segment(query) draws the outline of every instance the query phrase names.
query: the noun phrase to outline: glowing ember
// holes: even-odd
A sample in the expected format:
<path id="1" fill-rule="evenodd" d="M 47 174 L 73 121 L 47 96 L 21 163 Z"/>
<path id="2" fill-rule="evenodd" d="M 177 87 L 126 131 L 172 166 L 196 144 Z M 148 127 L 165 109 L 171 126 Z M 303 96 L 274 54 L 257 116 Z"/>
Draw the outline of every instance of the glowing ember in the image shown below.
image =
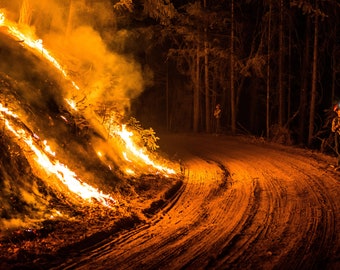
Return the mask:
<path id="1" fill-rule="evenodd" d="M 56 217 L 56 216 L 59 217 L 57 216 L 62 216 L 62 214 L 57 210 L 55 210 L 55 215 L 52 214 L 50 217 L 52 219 Z"/>
<path id="2" fill-rule="evenodd" d="M 76 102 L 74 100 L 66 99 L 65 99 L 68 104 L 73 110 L 77 111 L 77 109 Z"/>
<path id="3" fill-rule="evenodd" d="M 126 161 L 130 162 L 132 161 L 128 159 L 126 152 L 123 152 L 123 155 Z"/>
<path id="4" fill-rule="evenodd" d="M 134 171 L 128 168 L 124 171 L 128 174 L 133 175 L 136 173 Z"/>
<path id="5" fill-rule="evenodd" d="M 68 122 L 67 118 L 63 116 L 59 116 L 66 122 Z"/>
<path id="6" fill-rule="evenodd" d="M 17 138 L 22 139 L 25 143 L 35 155 L 35 160 L 46 172 L 54 174 L 55 176 L 69 188 L 69 190 L 75 193 L 85 200 L 89 201 L 93 198 L 102 204 L 109 207 L 117 203 L 110 195 L 104 194 L 93 187 L 85 183 L 78 179 L 77 175 L 66 166 L 55 159 L 52 159 L 49 157 L 35 145 L 33 138 L 23 129 L 16 130 L 4 116 L 3 112 L 10 116 L 15 115 L 11 112 L 3 107 L 0 102 L 0 108 L 3 108 L 0 112 L 1 118 L 5 121 L 5 125 L 9 131 L 11 131 Z M 50 147 L 47 143 L 47 141 L 44 141 L 45 149 L 46 152 L 55 157 L 55 153 L 51 151 Z"/>

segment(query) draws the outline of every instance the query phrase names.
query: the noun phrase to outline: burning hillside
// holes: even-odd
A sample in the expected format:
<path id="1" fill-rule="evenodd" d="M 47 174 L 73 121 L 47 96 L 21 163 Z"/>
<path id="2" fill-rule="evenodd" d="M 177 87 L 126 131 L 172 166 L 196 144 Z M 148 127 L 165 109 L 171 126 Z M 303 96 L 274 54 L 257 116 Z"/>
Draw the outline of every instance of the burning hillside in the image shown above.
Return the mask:
<path id="1" fill-rule="evenodd" d="M 0 138 L 1 157 L 0 162 L 1 209 L 0 215 L 2 257 L 10 263 L 20 258 L 24 262 L 34 255 L 30 253 L 52 252 L 61 247 L 84 241 L 99 232 L 102 237 L 107 232 L 121 228 L 132 226 L 158 211 L 172 196 L 180 186 L 177 165 L 164 159 L 154 151 L 158 147 L 156 143 L 158 139 L 152 129 L 144 130 L 135 118 L 128 119 L 126 114 L 122 113 L 120 104 L 121 96 L 117 96 L 117 102 L 103 102 L 90 98 L 91 89 L 82 84 L 80 88 L 63 67 L 42 44 L 41 40 L 37 41 L 22 32 L 16 24 L 6 20 L 5 15 L 0 14 L 0 125 L 1 129 Z M 27 256 L 20 257 L 24 252 Z"/>

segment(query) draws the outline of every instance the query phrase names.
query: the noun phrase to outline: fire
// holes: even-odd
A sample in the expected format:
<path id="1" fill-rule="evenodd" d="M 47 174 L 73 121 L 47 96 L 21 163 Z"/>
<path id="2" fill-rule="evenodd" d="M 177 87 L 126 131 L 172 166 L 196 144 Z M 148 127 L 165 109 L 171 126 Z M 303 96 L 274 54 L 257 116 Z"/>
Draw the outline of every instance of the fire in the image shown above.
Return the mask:
<path id="1" fill-rule="evenodd" d="M 125 171 L 127 174 L 133 175 L 136 173 L 131 169 L 127 168 Z"/>
<path id="2" fill-rule="evenodd" d="M 32 49 L 38 52 L 56 68 L 60 71 L 65 78 L 66 79 L 78 90 L 80 89 L 78 85 L 69 77 L 66 71 L 61 65 L 51 54 L 43 45 L 43 41 L 40 39 L 35 40 L 27 35 L 26 35 L 19 30 L 15 23 L 7 21 L 4 14 L 0 12 L 0 26 L 6 26 L 8 30 L 9 34 L 10 34 Z"/>
<path id="3" fill-rule="evenodd" d="M 17 118 L 17 115 L 13 113 L 5 107 L 0 103 L 0 115 L 2 119 L 3 119 L 8 130 L 12 132 L 17 138 L 23 140 L 24 142 L 35 155 L 35 161 L 48 173 L 53 174 L 63 183 L 67 186 L 69 190 L 76 194 L 85 200 L 90 201 L 94 198 L 99 202 L 105 206 L 110 207 L 118 202 L 109 195 L 105 194 L 93 187 L 81 181 L 74 172 L 67 168 L 67 166 L 61 163 L 55 158 L 55 154 L 47 143 L 47 141 L 42 142 L 45 147 L 45 151 L 41 151 L 37 145 L 34 141 L 37 140 L 37 137 L 29 135 L 24 129 L 20 129 L 16 130 L 10 123 L 9 120 L 5 118 L 4 114 Z M 53 156 L 54 157 L 49 157 L 46 153 Z"/>
<path id="4" fill-rule="evenodd" d="M 70 78 L 65 70 L 60 64 L 50 53 L 43 45 L 43 41 L 40 39 L 35 40 L 21 32 L 18 28 L 15 23 L 7 21 L 4 14 L 0 12 L 0 26 L 2 25 L 7 27 L 9 34 L 15 37 L 23 43 L 43 56 L 47 60 L 56 68 L 60 71 L 64 78 L 71 82 L 74 87 L 79 90 L 78 85 Z M 133 133 L 125 129 L 125 125 L 114 124 L 113 127 L 114 131 L 114 135 L 119 136 L 122 140 L 127 148 L 129 153 L 123 152 L 124 159 L 131 163 L 131 158 L 127 157 L 132 155 L 136 159 L 138 159 L 142 163 L 146 165 L 151 166 L 166 176 L 170 174 L 176 174 L 175 170 L 168 168 L 157 163 L 151 160 L 151 158 L 145 153 L 144 149 L 140 148 L 133 142 L 132 137 Z M 78 111 L 77 106 L 75 101 L 70 99 L 64 99 L 73 110 Z M 67 122 L 69 121 L 63 116 L 61 116 L 64 121 Z M 109 129 L 109 134 L 112 127 L 110 122 Z M 6 108 L 0 107 L 0 112 Z M 130 170 L 128 174 L 132 174 Z M 53 155 L 53 152 L 49 153 Z"/>
<path id="5" fill-rule="evenodd" d="M 126 152 L 123 152 L 123 155 L 126 161 L 130 162 L 132 161 L 128 159 Z"/>
<path id="6" fill-rule="evenodd" d="M 50 146 L 48 145 L 46 140 L 43 141 L 43 142 L 45 146 L 44 150 L 51 155 L 54 156 L 56 155 L 55 152 L 52 151 Z"/>
<path id="7" fill-rule="evenodd" d="M 19 117 L 8 109 L 9 108 L 3 107 L 3 106 L 0 102 L 0 112 L 2 112 L 6 113 L 6 114 L 11 116 L 15 118 Z"/>
<path id="8" fill-rule="evenodd" d="M 121 125 L 115 122 L 112 115 L 110 118 L 103 123 L 104 127 L 108 129 L 109 136 L 117 136 L 121 138 L 125 145 L 130 155 L 131 155 L 142 163 L 153 168 L 162 173 L 166 176 L 176 174 L 175 170 L 161 165 L 151 160 L 150 156 L 147 154 L 143 148 L 138 147 L 132 138 L 134 133 L 126 129 L 126 125 Z M 65 99 L 71 108 L 76 111 L 78 110 L 75 101 L 69 99 Z M 125 160 L 130 163 L 133 161 L 128 156 L 127 151 L 122 151 L 122 155 Z M 136 174 L 131 170 L 124 170 L 129 175 Z M 96 154 L 101 158 L 103 155 L 99 150 Z M 66 119 L 63 120 L 67 121 Z"/>
<path id="9" fill-rule="evenodd" d="M 153 167 L 158 170 L 167 174 L 176 174 L 175 170 L 166 167 L 156 163 L 153 161 L 151 159 L 145 152 L 142 148 L 138 148 L 134 142 L 133 143 L 132 136 L 134 134 L 126 129 L 126 125 L 121 125 L 121 130 L 117 130 L 116 132 L 124 142 L 126 147 L 133 156 L 136 157 L 144 163 Z M 128 157 L 127 158 L 127 153 L 124 152 L 124 156 L 127 161 L 130 161 Z"/>
<path id="10" fill-rule="evenodd" d="M 78 110 L 77 107 L 76 102 L 73 100 L 69 99 L 65 99 L 65 100 L 72 109 L 76 111 Z"/>
<path id="11" fill-rule="evenodd" d="M 5 21 L 5 15 L 2 13 L 0 13 L 0 25 L 3 25 Z"/>

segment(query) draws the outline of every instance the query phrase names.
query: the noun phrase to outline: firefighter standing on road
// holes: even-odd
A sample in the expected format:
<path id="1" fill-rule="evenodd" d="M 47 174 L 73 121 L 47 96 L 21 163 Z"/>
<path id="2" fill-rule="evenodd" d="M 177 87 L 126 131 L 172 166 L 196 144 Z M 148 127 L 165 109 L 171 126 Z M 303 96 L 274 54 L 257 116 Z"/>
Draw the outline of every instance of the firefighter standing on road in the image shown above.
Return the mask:
<path id="1" fill-rule="evenodd" d="M 216 132 L 217 134 L 221 132 L 221 108 L 220 104 L 217 104 L 214 111 L 214 116 L 216 120 Z"/>
<path id="2" fill-rule="evenodd" d="M 335 151 L 337 155 L 337 167 L 339 167 L 340 165 L 340 108 L 339 104 L 338 104 L 334 106 L 334 110 L 337 114 L 337 116 L 333 118 L 332 122 L 332 126 L 331 130 L 336 134 L 334 134 L 335 144 Z"/>

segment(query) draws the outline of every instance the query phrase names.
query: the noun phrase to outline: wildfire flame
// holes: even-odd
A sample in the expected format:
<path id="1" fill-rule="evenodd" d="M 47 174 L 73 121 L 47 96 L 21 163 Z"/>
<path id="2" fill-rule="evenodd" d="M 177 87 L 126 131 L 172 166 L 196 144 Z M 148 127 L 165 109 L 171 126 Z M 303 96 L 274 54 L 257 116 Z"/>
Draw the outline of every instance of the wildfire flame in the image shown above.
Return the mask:
<path id="1" fill-rule="evenodd" d="M 40 39 L 35 40 L 27 35 L 23 33 L 16 27 L 15 23 L 9 22 L 11 21 L 6 20 L 5 15 L 4 13 L 0 12 L 0 26 L 6 26 L 8 30 L 9 34 L 10 34 L 15 37 L 19 40 L 24 44 L 42 54 L 44 58 L 46 58 L 54 67 L 58 69 L 67 80 L 70 81 L 73 86 L 78 90 L 79 90 L 79 86 L 69 77 L 65 69 L 63 69 L 59 62 L 54 58 L 48 50 L 44 48 L 43 43 L 44 42 Z"/>
<path id="2" fill-rule="evenodd" d="M 65 99 L 65 100 L 72 109 L 76 111 L 78 110 L 77 107 L 76 102 L 73 100 L 69 99 Z"/>
<path id="3" fill-rule="evenodd" d="M 121 137 L 124 142 L 126 147 L 129 151 L 132 154 L 147 165 L 149 165 L 153 167 L 158 170 L 167 174 L 176 174 L 175 170 L 166 167 L 156 163 L 153 161 L 151 159 L 145 152 L 143 148 L 138 148 L 132 139 L 133 133 L 134 132 L 129 131 L 126 129 L 126 125 L 121 125 L 121 130 L 117 130 L 116 133 Z M 124 152 L 123 154 L 126 160 L 130 162 L 131 162 L 129 158 L 127 157 L 127 153 Z"/>
<path id="4" fill-rule="evenodd" d="M 8 119 L 5 118 L 4 114 L 17 118 L 18 116 L 5 107 L 0 103 L 0 113 L 1 119 L 3 119 L 8 130 L 12 132 L 17 138 L 23 140 L 28 147 L 35 155 L 35 161 L 48 173 L 54 174 L 59 180 L 67 186 L 69 190 L 76 194 L 85 200 L 90 201 L 94 198 L 103 205 L 109 207 L 110 207 L 118 202 L 109 195 L 105 194 L 93 187 L 81 181 L 74 172 L 67 168 L 67 166 L 61 163 L 56 159 L 54 158 L 55 154 L 47 143 L 47 141 L 42 142 L 45 147 L 46 154 L 43 150 L 42 152 L 33 140 L 37 140 L 38 136 L 32 136 L 27 132 L 23 129 L 16 130 L 11 124 Z M 54 157 L 49 157 L 46 153 L 51 155 Z"/>
<path id="5" fill-rule="evenodd" d="M 6 113 L 6 114 L 11 116 L 15 118 L 19 117 L 18 116 L 12 112 L 7 108 L 5 107 L 0 103 L 0 112 L 2 112 Z"/>
<path id="6" fill-rule="evenodd" d="M 5 15 L 4 14 L 0 12 L 0 25 L 3 25 L 5 21 Z"/>
<path id="7" fill-rule="evenodd" d="M 7 27 L 9 33 L 13 36 L 20 40 L 29 47 L 41 53 L 41 55 L 51 63 L 52 63 L 55 68 L 60 71 L 63 76 L 69 81 L 70 81 L 75 88 L 79 90 L 78 85 L 69 77 L 67 73 L 62 67 L 56 59 L 52 56 L 48 50 L 44 48 L 42 40 L 40 39 L 35 40 L 24 34 L 18 30 L 15 23 L 10 22 L 6 19 L 4 14 L 0 12 L 0 26 L 3 25 Z M 151 160 L 150 156 L 146 154 L 144 150 L 136 145 L 132 139 L 133 132 L 127 130 L 125 125 L 121 125 L 113 124 L 114 135 L 119 136 L 122 140 L 128 150 L 129 154 L 133 156 L 142 163 L 146 165 L 151 166 L 166 176 L 170 174 L 176 174 L 176 171 L 170 168 L 161 165 Z M 70 99 L 65 99 L 68 104 L 73 110 L 77 111 L 76 102 Z M 126 152 L 121 153 L 127 161 L 131 160 Z M 111 122 L 115 122 L 110 120 L 110 127 L 105 127 L 109 130 L 109 134 L 112 129 Z M 132 174 L 133 170 L 128 170 L 128 174 Z M 66 118 L 61 116 L 64 121 L 68 122 Z"/>

